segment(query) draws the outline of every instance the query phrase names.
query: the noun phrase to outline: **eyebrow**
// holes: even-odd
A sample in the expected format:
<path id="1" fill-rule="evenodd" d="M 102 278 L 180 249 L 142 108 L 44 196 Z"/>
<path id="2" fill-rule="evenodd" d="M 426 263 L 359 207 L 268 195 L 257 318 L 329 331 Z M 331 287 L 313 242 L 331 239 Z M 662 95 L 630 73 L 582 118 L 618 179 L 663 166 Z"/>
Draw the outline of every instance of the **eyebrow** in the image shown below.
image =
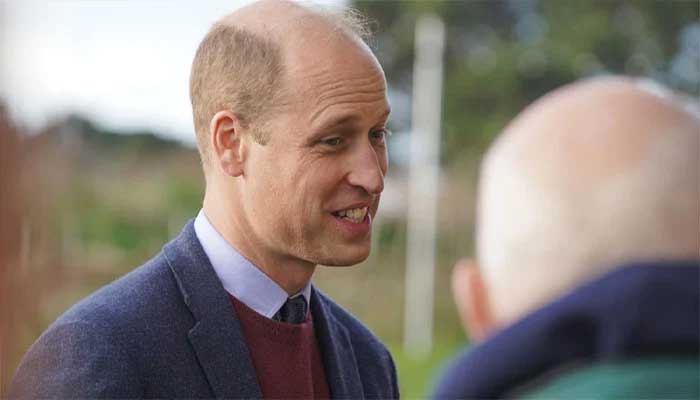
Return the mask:
<path id="1" fill-rule="evenodd" d="M 351 115 L 346 115 L 332 120 L 322 125 L 322 129 L 331 129 L 343 126 L 352 125 L 358 122 L 360 118 L 357 114 L 349 114 Z"/>
<path id="2" fill-rule="evenodd" d="M 362 118 L 357 114 L 348 114 L 334 119 L 321 125 L 321 129 L 331 129 L 344 126 L 352 125 L 358 122 Z M 391 111 L 391 107 L 387 107 L 385 111 L 378 119 L 383 121 L 387 119 Z"/>

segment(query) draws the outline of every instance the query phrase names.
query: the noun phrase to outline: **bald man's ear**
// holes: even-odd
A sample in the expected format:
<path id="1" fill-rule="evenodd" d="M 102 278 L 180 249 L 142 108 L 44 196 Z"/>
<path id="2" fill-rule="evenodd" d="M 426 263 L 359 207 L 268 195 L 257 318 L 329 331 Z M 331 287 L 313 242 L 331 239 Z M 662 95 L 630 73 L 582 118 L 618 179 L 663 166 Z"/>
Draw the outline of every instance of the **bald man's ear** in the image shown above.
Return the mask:
<path id="1" fill-rule="evenodd" d="M 461 259 L 456 264 L 453 270 L 452 277 L 452 287 L 454 299 L 463 325 L 469 336 L 474 341 L 480 341 L 485 338 L 494 330 L 495 326 L 489 304 L 487 289 L 485 285 L 479 268 L 475 260 L 469 259 Z"/>
<path id="2" fill-rule="evenodd" d="M 244 171 L 244 164 L 246 152 L 246 144 L 242 137 L 243 131 L 240 121 L 236 115 L 229 111 L 218 111 L 212 118 L 210 122 L 211 142 L 211 146 L 213 158 L 213 163 L 220 171 L 229 176 L 236 177 L 243 175 Z"/>

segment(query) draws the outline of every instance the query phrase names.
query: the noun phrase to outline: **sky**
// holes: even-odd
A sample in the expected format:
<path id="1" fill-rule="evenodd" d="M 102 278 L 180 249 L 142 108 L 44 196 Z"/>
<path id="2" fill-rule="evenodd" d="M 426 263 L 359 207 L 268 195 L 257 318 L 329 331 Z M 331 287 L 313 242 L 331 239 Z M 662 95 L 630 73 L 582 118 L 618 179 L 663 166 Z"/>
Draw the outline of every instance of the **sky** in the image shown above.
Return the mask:
<path id="1" fill-rule="evenodd" d="M 71 113 L 79 113 L 106 128 L 118 130 L 152 130 L 187 143 L 194 143 L 188 83 L 191 63 L 199 43 L 213 23 L 222 16 L 250 2 L 246 0 L 208 1 L 116 0 L 0 0 L 0 95 L 8 105 L 12 116 L 31 129 L 39 129 L 46 123 Z M 343 0 L 330 0 L 320 3 L 330 6 L 344 4 Z"/>

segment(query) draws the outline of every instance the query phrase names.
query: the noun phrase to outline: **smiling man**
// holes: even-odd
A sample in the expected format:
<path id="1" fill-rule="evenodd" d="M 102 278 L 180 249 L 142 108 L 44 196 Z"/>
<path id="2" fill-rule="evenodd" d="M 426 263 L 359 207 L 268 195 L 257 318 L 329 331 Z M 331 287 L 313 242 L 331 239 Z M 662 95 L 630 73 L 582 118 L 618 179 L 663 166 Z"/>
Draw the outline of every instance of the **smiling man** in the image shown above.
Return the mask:
<path id="1" fill-rule="evenodd" d="M 389 112 L 383 69 L 363 41 L 355 20 L 317 12 L 289 2 L 265 1 L 249 5 L 218 21 L 202 41 L 193 62 L 190 85 L 196 133 L 207 183 L 202 212 L 151 261 L 79 303 L 56 321 L 29 350 L 15 377 L 13 397 L 83 397 L 354 398 L 398 398 L 396 373 L 390 354 L 377 338 L 358 321 L 309 283 L 317 265 L 353 265 L 369 256 L 371 224 L 377 210 L 387 168 L 386 125 Z"/>

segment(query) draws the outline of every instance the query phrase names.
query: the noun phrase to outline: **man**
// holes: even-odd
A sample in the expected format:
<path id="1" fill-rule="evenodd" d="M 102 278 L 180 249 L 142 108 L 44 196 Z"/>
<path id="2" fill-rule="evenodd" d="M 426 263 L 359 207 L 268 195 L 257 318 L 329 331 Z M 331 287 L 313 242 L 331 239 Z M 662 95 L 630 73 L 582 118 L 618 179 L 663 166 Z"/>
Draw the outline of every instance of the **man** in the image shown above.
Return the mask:
<path id="1" fill-rule="evenodd" d="M 385 129 L 389 112 L 384 73 L 372 53 L 352 29 L 351 23 L 285 1 L 264 1 L 247 6 L 218 21 L 202 41 L 193 62 L 190 86 L 196 132 L 206 181 L 203 211 L 151 261 L 82 301 L 57 320 L 30 349 L 15 376 L 16 397 L 58 397 L 393 398 L 399 397 L 394 364 L 384 345 L 359 322 L 309 283 L 316 265 L 352 265 L 365 259 L 369 254 L 371 221 L 377 210 L 387 164 Z"/>
<path id="2" fill-rule="evenodd" d="M 478 262 L 459 262 L 453 273 L 453 288 L 458 307 L 472 339 L 481 342 L 456 359 L 438 384 L 434 398 L 540 397 L 545 398 L 698 398 L 698 379 L 700 219 L 700 119 L 697 111 L 681 103 L 660 86 L 619 77 L 608 77 L 583 81 L 555 90 L 530 106 L 507 127 L 484 158 L 480 181 L 476 233 Z"/>

